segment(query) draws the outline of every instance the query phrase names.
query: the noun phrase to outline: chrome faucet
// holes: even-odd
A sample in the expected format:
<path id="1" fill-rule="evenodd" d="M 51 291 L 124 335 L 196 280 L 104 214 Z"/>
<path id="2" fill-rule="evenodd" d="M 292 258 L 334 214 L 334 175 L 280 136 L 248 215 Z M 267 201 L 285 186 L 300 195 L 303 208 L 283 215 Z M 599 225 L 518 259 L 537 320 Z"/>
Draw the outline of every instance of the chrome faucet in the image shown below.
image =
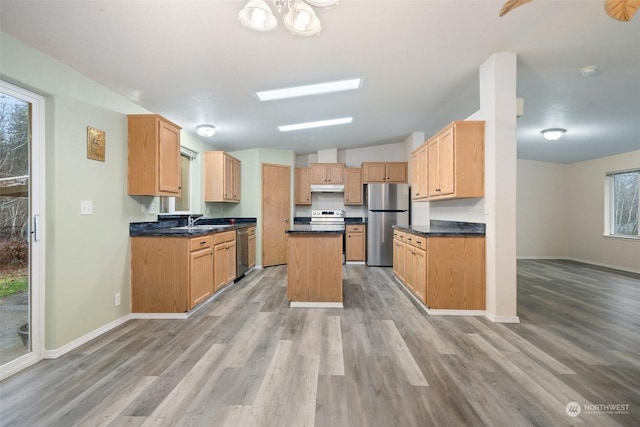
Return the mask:
<path id="1" fill-rule="evenodd" d="M 188 220 L 188 226 L 191 227 L 195 225 L 199 220 L 204 218 L 203 214 L 194 218 L 192 215 L 189 215 Z"/>

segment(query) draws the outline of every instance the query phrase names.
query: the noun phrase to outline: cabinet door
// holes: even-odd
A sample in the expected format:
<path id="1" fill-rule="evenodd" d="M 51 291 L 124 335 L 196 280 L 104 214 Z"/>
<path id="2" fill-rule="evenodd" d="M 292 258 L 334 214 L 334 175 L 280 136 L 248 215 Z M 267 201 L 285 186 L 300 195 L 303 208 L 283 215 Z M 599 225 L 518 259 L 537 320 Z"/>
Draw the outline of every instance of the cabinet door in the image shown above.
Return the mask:
<path id="1" fill-rule="evenodd" d="M 346 261 L 365 261 L 365 232 L 347 232 L 346 253 Z"/>
<path id="2" fill-rule="evenodd" d="M 438 161 L 439 189 L 438 193 L 441 195 L 450 194 L 454 193 L 455 187 L 454 176 L 455 172 L 454 155 L 454 134 L 453 128 L 450 128 L 439 137 L 438 144 Z"/>
<path id="3" fill-rule="evenodd" d="M 386 170 L 386 163 L 377 163 L 363 163 L 363 179 L 364 183 L 377 182 L 386 182 L 387 171 Z"/>
<path id="4" fill-rule="evenodd" d="M 319 165 L 313 164 L 311 167 L 311 184 L 327 184 L 327 168 L 323 165 Z"/>
<path id="5" fill-rule="evenodd" d="M 427 148 L 428 154 L 428 179 L 427 183 L 428 187 L 428 196 L 436 196 L 440 194 L 439 181 L 439 147 L 438 140 L 436 139 L 429 143 Z"/>
<path id="6" fill-rule="evenodd" d="M 426 251 L 418 249 L 414 249 L 414 276 L 413 274 L 414 282 L 414 292 L 423 303 L 426 304 L 427 286 L 426 255 Z"/>
<path id="7" fill-rule="evenodd" d="M 248 237 L 248 265 L 250 269 L 256 265 L 256 238 L 255 234 L 251 235 L 251 233 Z"/>
<path id="8" fill-rule="evenodd" d="M 420 176 L 423 172 L 420 167 L 418 159 L 418 151 L 411 153 L 411 199 L 418 199 L 422 197 L 423 189 L 422 191 Z"/>
<path id="9" fill-rule="evenodd" d="M 406 250 L 406 244 L 398 239 L 394 239 L 393 243 L 394 247 L 393 256 L 393 270 L 395 274 L 398 278 L 403 284 L 405 281 L 405 266 L 406 262 L 405 258 Z"/>
<path id="10" fill-rule="evenodd" d="M 181 186 L 180 142 L 180 130 L 169 124 L 159 119 L 158 123 L 159 129 L 158 154 L 159 158 L 158 163 L 158 189 L 162 192 L 166 192 L 180 194 Z"/>
<path id="11" fill-rule="evenodd" d="M 234 239 L 232 242 L 228 242 L 226 246 L 226 252 L 225 256 L 226 260 L 226 278 L 225 283 L 231 283 L 236 277 L 236 271 L 237 267 L 236 262 L 237 257 L 236 250 L 236 243 Z"/>
<path id="12" fill-rule="evenodd" d="M 363 201 L 363 195 L 362 172 L 360 168 L 345 168 L 345 186 L 344 199 L 343 203 L 346 205 L 362 205 Z"/>
<path id="13" fill-rule="evenodd" d="M 344 168 L 342 164 L 333 164 L 326 166 L 327 170 L 326 175 L 327 182 L 331 184 L 342 184 L 344 181 Z"/>
<path id="14" fill-rule="evenodd" d="M 226 259 L 226 253 L 227 251 L 225 243 L 221 243 L 214 246 L 213 254 L 214 258 L 214 263 L 213 261 L 214 269 L 214 291 L 217 291 L 223 287 L 226 283 L 227 278 L 226 269 L 227 264 Z"/>
<path id="15" fill-rule="evenodd" d="M 230 156 L 224 155 L 224 164 L 223 168 L 224 172 L 223 182 L 224 190 L 224 200 L 233 200 L 233 165 L 234 161 Z"/>
<path id="16" fill-rule="evenodd" d="M 295 197 L 295 205 L 311 205 L 310 178 L 310 168 L 296 168 Z"/>
<path id="17" fill-rule="evenodd" d="M 232 189 L 233 187 L 232 194 L 233 194 L 232 199 L 235 201 L 239 202 L 241 198 L 241 162 L 237 159 L 233 158 L 233 174 Z"/>
<path id="18" fill-rule="evenodd" d="M 414 289 L 415 277 L 414 279 L 415 269 L 414 265 L 415 261 L 415 250 L 411 246 L 407 244 L 406 247 L 405 270 L 405 286 L 414 293 Z"/>
<path id="19" fill-rule="evenodd" d="M 386 166 L 386 182 L 395 183 L 406 183 L 408 180 L 407 162 L 400 162 L 398 163 L 388 163 Z"/>
<path id="20" fill-rule="evenodd" d="M 211 291 L 210 287 L 213 279 L 213 269 L 211 248 L 195 251 L 190 253 L 190 308 L 192 308 L 210 295 Z"/>

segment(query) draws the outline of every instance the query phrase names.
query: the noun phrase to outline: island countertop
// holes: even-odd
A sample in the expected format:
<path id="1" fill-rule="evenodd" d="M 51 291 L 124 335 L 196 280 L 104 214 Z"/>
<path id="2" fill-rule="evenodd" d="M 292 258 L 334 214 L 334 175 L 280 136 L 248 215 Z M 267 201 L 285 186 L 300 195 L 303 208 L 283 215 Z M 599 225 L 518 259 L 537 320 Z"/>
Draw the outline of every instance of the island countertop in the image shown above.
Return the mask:
<path id="1" fill-rule="evenodd" d="M 291 234 L 316 234 L 314 233 L 323 234 L 345 234 L 345 227 L 338 225 L 316 224 L 294 224 L 285 232 Z"/>

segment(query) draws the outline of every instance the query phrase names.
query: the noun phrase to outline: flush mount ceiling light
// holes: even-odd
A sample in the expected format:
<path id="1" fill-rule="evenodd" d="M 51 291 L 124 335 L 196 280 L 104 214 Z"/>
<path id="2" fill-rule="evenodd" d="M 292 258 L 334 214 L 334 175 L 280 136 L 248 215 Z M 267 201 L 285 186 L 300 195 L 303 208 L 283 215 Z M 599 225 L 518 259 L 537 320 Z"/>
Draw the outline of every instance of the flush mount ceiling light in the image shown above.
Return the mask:
<path id="1" fill-rule="evenodd" d="M 360 88 L 361 83 L 361 79 L 352 79 L 348 80 L 345 80 L 316 84 L 265 91 L 255 92 L 260 101 L 266 101 L 290 98 L 302 96 L 330 93 L 334 92 L 351 90 Z"/>
<path id="2" fill-rule="evenodd" d="M 580 72 L 582 76 L 588 77 L 592 76 L 596 74 L 598 70 L 598 67 L 594 65 L 590 66 L 586 66 L 581 69 Z"/>
<path id="3" fill-rule="evenodd" d="M 548 128 L 550 129 L 545 129 L 541 131 L 541 132 L 545 139 L 552 141 L 557 140 L 562 137 L 565 132 L 566 134 L 566 129 L 560 128 Z"/>
<path id="4" fill-rule="evenodd" d="M 346 117 L 342 118 L 300 123 L 288 125 L 284 125 L 278 126 L 278 130 L 282 132 L 292 131 L 313 128 L 330 126 L 351 123 L 354 119 L 351 117 Z"/>
<path id="5" fill-rule="evenodd" d="M 203 137 L 212 137 L 215 133 L 215 127 L 212 125 L 206 124 L 201 125 L 197 126 L 197 134 Z"/>
<path id="6" fill-rule="evenodd" d="M 339 3 L 339 0 L 272 0 L 275 7 L 280 15 L 285 10 L 283 21 L 286 28 L 294 35 L 307 36 L 312 36 L 318 34 L 321 29 L 321 23 L 315 12 L 311 6 L 326 8 Z M 249 0 L 243 8 L 238 14 L 238 18 L 241 24 L 248 28 L 257 31 L 270 31 L 275 30 L 278 26 L 278 20 L 265 0 Z"/>

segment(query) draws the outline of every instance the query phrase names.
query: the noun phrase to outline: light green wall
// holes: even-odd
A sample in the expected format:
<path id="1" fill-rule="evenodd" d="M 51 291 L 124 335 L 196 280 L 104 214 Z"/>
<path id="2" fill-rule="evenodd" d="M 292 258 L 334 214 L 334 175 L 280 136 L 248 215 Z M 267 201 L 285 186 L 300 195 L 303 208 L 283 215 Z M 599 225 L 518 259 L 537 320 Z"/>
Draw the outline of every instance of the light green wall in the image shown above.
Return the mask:
<path id="1" fill-rule="evenodd" d="M 139 106 L 47 56 L 2 33 L 0 40 L 0 78 L 44 96 L 46 100 L 45 140 L 46 164 L 46 209 L 45 342 L 45 350 L 56 350 L 130 313 L 130 259 L 128 229 L 130 222 L 156 220 L 156 215 L 141 215 L 141 204 L 149 204 L 153 197 L 133 197 L 126 194 L 127 160 L 127 114 L 150 113 Z M 86 129 L 88 125 L 106 131 L 106 154 L 105 163 L 86 159 Z M 183 131 L 181 135 L 181 143 L 197 152 L 214 149 Z M 80 216 L 80 200 L 92 200 L 94 215 Z M 204 208 L 199 180 L 194 180 L 195 207 Z M 122 302 L 121 307 L 114 307 L 114 295 L 121 292 Z M 201 168 L 199 155 L 194 167 Z"/>

